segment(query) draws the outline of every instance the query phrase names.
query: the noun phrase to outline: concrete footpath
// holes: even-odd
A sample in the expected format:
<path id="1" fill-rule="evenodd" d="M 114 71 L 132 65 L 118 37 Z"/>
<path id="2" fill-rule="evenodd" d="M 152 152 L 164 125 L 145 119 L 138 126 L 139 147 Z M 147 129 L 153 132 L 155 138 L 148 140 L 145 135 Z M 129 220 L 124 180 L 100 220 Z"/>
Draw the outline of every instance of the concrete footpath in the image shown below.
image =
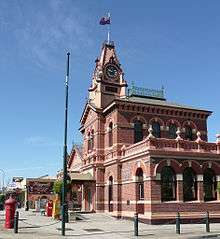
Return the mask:
<path id="1" fill-rule="evenodd" d="M 205 233 L 205 224 L 187 224 L 181 225 L 181 233 L 179 236 L 175 231 L 175 225 L 150 225 L 139 223 L 139 237 L 134 237 L 133 222 L 128 220 L 118 219 L 113 218 L 108 215 L 96 213 L 92 214 L 81 214 L 82 220 L 78 220 L 75 222 L 66 224 L 66 237 L 61 236 L 61 222 L 52 219 L 32 211 L 25 212 L 23 209 L 19 210 L 20 215 L 19 226 L 19 233 L 15 235 L 13 229 L 6 230 L 4 227 L 4 212 L 0 212 L 0 239 L 15 238 L 25 239 L 40 238 L 80 238 L 84 239 L 101 238 L 107 239 L 108 238 L 114 239 L 125 238 L 145 238 L 149 239 L 162 238 L 186 238 L 190 239 L 207 238 L 220 238 L 220 224 L 211 224 L 211 233 Z"/>

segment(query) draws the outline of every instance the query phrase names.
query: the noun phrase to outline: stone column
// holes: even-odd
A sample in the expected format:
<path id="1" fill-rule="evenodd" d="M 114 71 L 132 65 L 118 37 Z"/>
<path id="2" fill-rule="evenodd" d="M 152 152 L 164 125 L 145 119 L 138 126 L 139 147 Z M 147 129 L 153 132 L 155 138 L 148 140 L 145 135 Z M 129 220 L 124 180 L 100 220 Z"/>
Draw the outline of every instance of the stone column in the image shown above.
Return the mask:
<path id="1" fill-rule="evenodd" d="M 198 201 L 202 202 L 204 201 L 204 197 L 203 193 L 204 195 L 203 190 L 203 175 L 199 175 L 201 174 L 197 175 L 197 199 Z"/>
<path id="2" fill-rule="evenodd" d="M 183 175 L 181 174 L 176 174 L 176 199 L 178 202 L 182 202 L 183 200 Z"/>
<path id="3" fill-rule="evenodd" d="M 85 211 L 85 188 L 83 183 L 81 187 L 82 193 L 82 205 L 81 208 L 82 206 L 81 211 Z"/>

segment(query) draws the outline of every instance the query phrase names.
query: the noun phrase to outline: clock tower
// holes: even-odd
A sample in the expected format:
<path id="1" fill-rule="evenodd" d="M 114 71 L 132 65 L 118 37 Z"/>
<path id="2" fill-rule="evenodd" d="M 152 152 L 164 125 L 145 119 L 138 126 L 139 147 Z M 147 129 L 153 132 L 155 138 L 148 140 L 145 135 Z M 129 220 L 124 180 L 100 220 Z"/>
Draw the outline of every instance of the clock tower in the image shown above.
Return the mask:
<path id="1" fill-rule="evenodd" d="M 100 58 L 97 58 L 95 62 L 96 64 L 92 79 L 92 84 L 89 90 L 89 103 L 100 109 L 104 108 L 116 98 L 121 98 L 126 97 L 126 90 L 127 84 L 124 78 L 124 74 L 122 70 L 121 65 L 116 55 L 114 43 L 112 42 L 104 42 L 103 45 Z"/>

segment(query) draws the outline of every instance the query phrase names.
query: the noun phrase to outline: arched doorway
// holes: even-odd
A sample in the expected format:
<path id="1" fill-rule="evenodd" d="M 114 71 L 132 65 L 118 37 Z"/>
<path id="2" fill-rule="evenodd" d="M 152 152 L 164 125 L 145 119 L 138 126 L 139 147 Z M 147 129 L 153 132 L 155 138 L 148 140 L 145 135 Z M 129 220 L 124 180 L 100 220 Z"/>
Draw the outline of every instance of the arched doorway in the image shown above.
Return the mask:
<path id="1" fill-rule="evenodd" d="M 137 202 L 136 205 L 136 209 L 137 213 L 142 214 L 144 214 L 144 185 L 143 176 L 143 172 L 142 168 L 138 168 L 136 172 L 136 202 Z"/>
<path id="2" fill-rule="evenodd" d="M 113 210 L 113 178 L 111 175 L 109 178 L 108 193 L 108 206 L 109 212 L 112 212 Z"/>
<path id="3" fill-rule="evenodd" d="M 204 195 L 204 201 L 210 201 L 217 200 L 217 185 L 215 172 L 212 169 L 208 168 L 204 171 L 203 179 Z"/>
<path id="4" fill-rule="evenodd" d="M 191 167 L 187 167 L 183 172 L 183 195 L 184 201 L 192 201 L 197 200 L 197 186 L 196 175 L 194 171 Z"/>

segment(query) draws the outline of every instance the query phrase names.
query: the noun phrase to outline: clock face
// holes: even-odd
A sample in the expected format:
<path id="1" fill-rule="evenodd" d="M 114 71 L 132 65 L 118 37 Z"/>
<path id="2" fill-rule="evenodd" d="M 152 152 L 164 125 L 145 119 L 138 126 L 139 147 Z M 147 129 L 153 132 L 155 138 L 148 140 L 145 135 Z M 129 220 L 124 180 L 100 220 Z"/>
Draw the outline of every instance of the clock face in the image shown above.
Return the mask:
<path id="1" fill-rule="evenodd" d="M 110 65 L 106 67 L 106 73 L 108 77 L 112 78 L 116 78 L 118 75 L 118 71 L 117 67 L 114 66 L 114 65 Z"/>

